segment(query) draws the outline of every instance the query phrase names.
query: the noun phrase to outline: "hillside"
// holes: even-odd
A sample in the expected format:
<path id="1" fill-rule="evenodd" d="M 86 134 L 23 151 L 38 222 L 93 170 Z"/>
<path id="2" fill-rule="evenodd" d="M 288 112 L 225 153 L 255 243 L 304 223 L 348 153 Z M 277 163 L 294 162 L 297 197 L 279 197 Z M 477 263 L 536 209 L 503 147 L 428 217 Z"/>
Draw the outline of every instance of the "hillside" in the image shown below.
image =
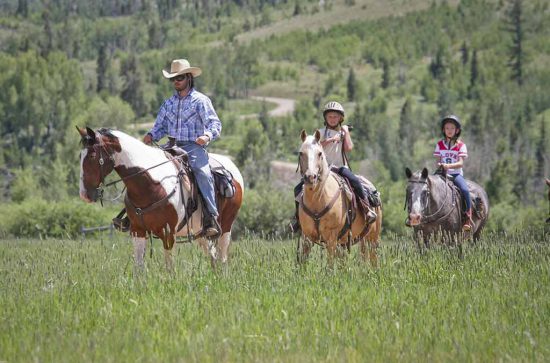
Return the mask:
<path id="1" fill-rule="evenodd" d="M 320 110 L 325 101 L 339 100 L 346 108 L 346 122 L 353 125 L 354 149 L 350 156 L 355 170 L 365 170 L 382 191 L 389 216 L 386 229 L 402 231 L 403 168 L 433 167 L 431 152 L 439 135 L 438 120 L 443 114 L 456 113 L 464 121 L 463 139 L 468 145 L 467 176 L 486 187 L 495 210 L 492 228 L 505 229 L 540 220 L 533 216 L 543 213 L 544 176 L 550 175 L 550 113 L 550 9 L 546 0 L 522 1 L 333 0 L 293 2 L 281 0 L 217 1 L 212 0 L 123 2 L 71 0 L 72 6 L 28 0 L 10 0 L 0 4 L 0 124 L 1 139 L 0 162 L 4 201 L 20 203 L 32 196 L 47 199 L 64 199 L 78 194 L 78 141 L 73 126 L 79 125 L 116 127 L 141 136 L 152 123 L 160 104 L 172 90 L 159 71 L 175 58 L 186 58 L 203 69 L 196 86 L 211 97 L 223 123 L 222 137 L 211 145 L 212 150 L 230 154 L 238 162 L 250 189 L 274 182 L 270 167 L 273 161 L 294 162 L 301 128 L 311 132 L 322 125 Z M 269 114 L 275 106 L 254 98 L 275 97 L 295 100 L 293 112 L 280 115 Z"/>

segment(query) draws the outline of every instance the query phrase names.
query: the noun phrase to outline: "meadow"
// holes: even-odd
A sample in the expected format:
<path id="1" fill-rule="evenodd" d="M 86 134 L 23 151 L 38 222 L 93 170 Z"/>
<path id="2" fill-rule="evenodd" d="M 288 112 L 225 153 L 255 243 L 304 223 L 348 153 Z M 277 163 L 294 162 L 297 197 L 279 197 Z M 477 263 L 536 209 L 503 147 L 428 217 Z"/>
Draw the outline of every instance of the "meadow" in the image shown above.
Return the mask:
<path id="1" fill-rule="evenodd" d="M 109 362 L 191 361 L 212 362 L 265 361 L 276 362 L 449 361 L 545 361 L 550 354 L 550 231 L 539 231 L 487 235 L 476 245 L 466 246 L 464 260 L 459 260 L 455 249 L 437 246 L 421 256 L 409 237 L 385 236 L 379 250 L 379 268 L 373 268 L 360 262 L 356 248 L 332 269 L 328 268 L 325 252 L 316 246 L 309 262 L 300 268 L 295 265 L 295 241 L 244 237 L 232 245 L 229 264 L 216 272 L 196 245 L 180 244 L 175 255 L 176 270 L 172 275 L 166 272 L 160 243 L 154 239 L 152 251 L 148 247 L 145 272 L 134 271 L 131 242 L 121 234 L 94 239 L 72 240 L 0 240 L 0 361 L 15 362 L 41 361 L 56 362 L 94 361 Z"/>

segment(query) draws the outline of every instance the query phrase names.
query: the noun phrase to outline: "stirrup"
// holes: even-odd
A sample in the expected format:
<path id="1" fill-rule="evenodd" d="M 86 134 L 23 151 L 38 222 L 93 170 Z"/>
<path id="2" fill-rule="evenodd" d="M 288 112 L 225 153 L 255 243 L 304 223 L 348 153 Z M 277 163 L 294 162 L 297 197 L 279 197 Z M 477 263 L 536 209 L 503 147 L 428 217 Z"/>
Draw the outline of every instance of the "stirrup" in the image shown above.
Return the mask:
<path id="1" fill-rule="evenodd" d="M 217 223 L 217 218 L 218 217 L 214 216 L 209 217 L 211 218 L 208 224 L 204 226 L 201 234 L 205 237 L 208 238 L 214 238 L 212 239 L 218 238 L 221 234 L 221 228 L 218 222 Z"/>
<path id="2" fill-rule="evenodd" d="M 367 212 L 368 213 L 365 213 L 366 222 L 367 224 L 371 224 L 375 222 L 377 218 L 377 214 L 371 209 L 369 208 Z"/>

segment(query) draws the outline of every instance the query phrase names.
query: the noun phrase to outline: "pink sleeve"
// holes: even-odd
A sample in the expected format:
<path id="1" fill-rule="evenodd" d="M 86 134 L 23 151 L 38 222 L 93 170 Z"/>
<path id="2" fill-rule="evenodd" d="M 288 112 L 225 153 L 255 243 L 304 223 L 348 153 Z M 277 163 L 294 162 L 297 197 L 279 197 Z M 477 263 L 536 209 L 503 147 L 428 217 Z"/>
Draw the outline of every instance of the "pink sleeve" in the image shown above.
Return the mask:
<path id="1" fill-rule="evenodd" d="M 461 149 L 460 147 L 458 156 L 460 157 L 467 158 L 468 156 L 468 154 L 466 144 L 462 144 Z"/>
<path id="2" fill-rule="evenodd" d="M 440 150 L 439 143 L 437 143 L 434 151 L 433 156 L 440 157 L 441 155 Z"/>

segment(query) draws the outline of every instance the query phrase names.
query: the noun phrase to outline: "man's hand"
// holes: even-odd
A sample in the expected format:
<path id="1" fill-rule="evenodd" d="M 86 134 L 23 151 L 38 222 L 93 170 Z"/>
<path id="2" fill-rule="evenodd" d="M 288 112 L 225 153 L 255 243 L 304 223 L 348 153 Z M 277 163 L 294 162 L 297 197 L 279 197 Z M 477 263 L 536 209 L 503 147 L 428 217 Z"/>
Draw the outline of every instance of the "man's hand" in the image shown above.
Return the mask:
<path id="1" fill-rule="evenodd" d="M 196 143 L 201 146 L 207 144 L 210 140 L 209 136 L 205 135 L 199 137 L 195 140 L 195 144 Z"/>
<path id="2" fill-rule="evenodd" d="M 445 164 L 440 162 L 439 164 L 438 162 L 438 166 L 440 167 L 444 170 L 448 170 L 449 168 L 449 164 Z"/>
<path id="3" fill-rule="evenodd" d="M 143 137 L 143 142 L 148 145 L 150 145 L 152 142 L 152 135 L 148 133 Z"/>

